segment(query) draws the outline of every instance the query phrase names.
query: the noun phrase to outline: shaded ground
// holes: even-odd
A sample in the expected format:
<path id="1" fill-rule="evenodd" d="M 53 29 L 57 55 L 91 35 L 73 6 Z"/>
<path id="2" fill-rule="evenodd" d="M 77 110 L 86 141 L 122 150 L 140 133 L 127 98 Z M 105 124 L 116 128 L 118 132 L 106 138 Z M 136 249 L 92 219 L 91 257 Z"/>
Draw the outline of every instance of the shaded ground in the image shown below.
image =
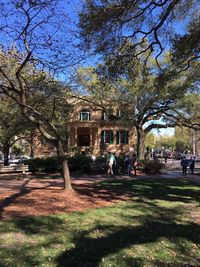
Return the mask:
<path id="1" fill-rule="evenodd" d="M 77 189 L 78 199 L 77 208 L 84 208 L 83 202 L 80 205 L 80 198 L 90 205 L 85 208 L 91 207 L 93 202 L 95 206 L 98 201 L 109 203 L 128 197 L 128 201 L 124 201 L 108 207 L 97 208 L 84 212 L 74 212 L 69 215 L 67 214 L 52 216 L 33 216 L 4 221 L 0 221 L 0 266 L 19 267 L 25 266 L 78 267 L 156 267 L 199 267 L 200 257 L 200 189 L 199 184 L 192 183 L 184 179 L 171 178 L 141 179 L 116 179 L 108 182 L 104 177 L 95 177 L 104 181 L 100 184 L 91 182 L 91 177 L 85 177 L 85 184 L 81 183 L 82 179 L 76 178 L 74 185 Z M 59 186 L 60 180 L 39 181 L 35 184 L 35 179 L 28 182 L 28 180 L 20 181 L 23 185 L 22 195 L 13 195 L 12 201 L 25 206 L 28 211 L 29 198 L 32 194 L 26 191 L 28 187 L 37 193 L 42 190 L 41 186 L 46 187 L 45 196 L 53 198 L 56 192 L 55 187 Z M 30 202 L 35 208 L 35 212 L 44 212 L 46 207 L 48 212 L 56 212 L 55 197 L 51 204 L 54 210 L 49 210 L 42 202 L 43 197 L 40 193 L 35 203 Z M 76 198 L 72 195 L 72 206 L 76 208 L 75 202 Z M 6 206 L 2 215 L 9 214 Z M 36 203 L 40 204 L 40 210 L 36 211 Z M 61 210 L 65 208 L 62 205 Z"/>
<path id="2" fill-rule="evenodd" d="M 62 189 L 63 183 L 61 179 L 58 179 L 58 175 L 52 175 L 44 176 L 46 175 L 36 176 L 30 175 L 25 178 L 18 174 L 18 175 L 0 177 L 0 220 L 5 220 L 5 219 L 37 215 L 43 215 L 67 213 L 74 211 L 81 211 L 93 208 L 112 205 L 112 204 L 129 198 L 129 194 L 120 191 L 120 186 L 113 191 L 112 188 L 105 188 L 97 182 L 112 179 L 108 177 L 98 175 L 96 176 L 85 176 L 72 178 L 72 184 L 75 192 L 64 192 Z M 140 174 L 136 179 L 161 178 L 170 178 L 175 179 L 180 177 L 180 172 L 179 170 L 171 172 L 167 169 L 166 172 L 157 176 L 148 176 Z M 188 175 L 187 178 L 196 182 L 200 182 L 200 175 Z M 114 177 L 114 180 L 125 179 L 130 179 L 128 176 L 119 177 Z"/>
<path id="3" fill-rule="evenodd" d="M 26 178 L 20 179 L 20 175 L 18 175 L 12 179 L 6 180 L 0 179 L 0 220 L 4 219 L 13 218 L 36 215 L 60 214 L 75 211 L 82 211 L 88 209 L 104 206 L 108 206 L 114 203 L 125 199 L 127 197 L 122 194 L 112 194 L 109 190 L 105 190 L 95 182 L 103 180 L 107 180 L 107 178 L 101 177 L 89 178 L 85 177 L 81 178 L 73 178 L 72 184 L 75 192 L 66 192 L 62 191 L 63 185 L 62 179 L 55 179 L 35 178 L 32 175 Z"/>

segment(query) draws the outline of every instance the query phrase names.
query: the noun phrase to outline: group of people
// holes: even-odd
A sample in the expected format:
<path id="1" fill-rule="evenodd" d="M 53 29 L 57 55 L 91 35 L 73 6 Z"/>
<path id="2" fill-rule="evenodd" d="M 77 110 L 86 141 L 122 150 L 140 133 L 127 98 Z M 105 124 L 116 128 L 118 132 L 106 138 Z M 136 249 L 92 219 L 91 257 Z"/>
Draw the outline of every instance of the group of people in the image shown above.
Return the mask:
<path id="1" fill-rule="evenodd" d="M 113 175 L 117 175 L 119 174 L 120 164 L 119 159 L 119 155 L 108 152 L 107 163 L 106 161 L 107 169 L 107 174 L 113 176 Z M 137 164 L 136 154 L 132 154 L 134 155 L 127 155 L 124 160 L 124 167 L 127 175 L 128 174 L 130 177 L 132 174 L 132 170 L 134 170 L 134 175 L 136 175 L 136 162 Z"/>
<path id="2" fill-rule="evenodd" d="M 192 175 L 194 173 L 195 163 L 195 157 L 191 156 L 191 157 L 192 158 L 188 159 L 185 157 L 184 156 L 181 160 L 182 172 L 183 175 L 187 175 L 187 170 L 189 165 L 189 167 Z"/>

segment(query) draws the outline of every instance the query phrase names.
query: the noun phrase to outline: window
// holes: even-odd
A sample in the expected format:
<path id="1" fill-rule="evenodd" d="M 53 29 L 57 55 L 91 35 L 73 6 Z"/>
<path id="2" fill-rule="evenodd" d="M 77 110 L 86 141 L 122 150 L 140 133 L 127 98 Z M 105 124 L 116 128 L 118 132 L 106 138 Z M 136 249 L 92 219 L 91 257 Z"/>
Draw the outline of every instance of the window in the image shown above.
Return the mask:
<path id="1" fill-rule="evenodd" d="M 116 115 L 118 118 L 122 118 L 126 116 L 126 114 L 125 110 L 119 109 L 117 110 L 116 111 Z"/>
<path id="2" fill-rule="evenodd" d="M 83 121 L 90 121 L 90 110 L 82 110 L 80 113 L 80 120 Z"/>
<path id="3" fill-rule="evenodd" d="M 129 132 L 127 131 L 117 131 L 117 144 L 128 144 L 129 142 Z"/>
<path id="4" fill-rule="evenodd" d="M 101 115 L 101 119 L 104 121 L 106 121 L 108 119 L 107 115 L 105 111 L 102 111 Z"/>
<path id="5" fill-rule="evenodd" d="M 114 116 L 115 118 L 113 111 L 113 109 L 109 108 L 111 109 L 109 109 L 106 111 L 102 110 L 101 116 L 101 120 L 106 121 L 107 121 L 113 118 Z"/>
<path id="6" fill-rule="evenodd" d="M 101 132 L 101 143 L 105 144 L 105 143 L 109 144 L 113 144 L 114 142 L 114 134 L 112 130 L 105 130 Z"/>
<path id="7" fill-rule="evenodd" d="M 45 138 L 42 136 L 41 135 L 40 140 L 41 144 L 44 145 L 47 143 Z"/>
<path id="8" fill-rule="evenodd" d="M 120 118 L 122 117 L 122 112 L 119 108 L 116 112 L 116 116 Z"/>

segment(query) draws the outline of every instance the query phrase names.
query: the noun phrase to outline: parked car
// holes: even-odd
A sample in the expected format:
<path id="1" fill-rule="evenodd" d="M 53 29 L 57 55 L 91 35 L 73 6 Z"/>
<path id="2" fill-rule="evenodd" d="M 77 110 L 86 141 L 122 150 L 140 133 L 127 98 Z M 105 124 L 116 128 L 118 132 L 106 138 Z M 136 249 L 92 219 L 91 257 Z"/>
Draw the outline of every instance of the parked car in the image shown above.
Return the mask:
<path id="1" fill-rule="evenodd" d="M 30 157 L 26 155 L 20 155 L 18 156 L 17 156 L 13 159 L 10 160 L 10 164 L 20 164 L 24 162 L 26 160 L 30 159 Z"/>
<path id="2" fill-rule="evenodd" d="M 0 154 L 0 163 L 1 165 L 4 161 L 4 159 L 3 154 Z"/>
<path id="3" fill-rule="evenodd" d="M 191 154 L 181 154 L 181 158 L 186 157 L 184 158 L 189 159 L 194 156 Z"/>
<path id="4" fill-rule="evenodd" d="M 200 162 L 200 156 L 195 156 L 195 162 Z"/>

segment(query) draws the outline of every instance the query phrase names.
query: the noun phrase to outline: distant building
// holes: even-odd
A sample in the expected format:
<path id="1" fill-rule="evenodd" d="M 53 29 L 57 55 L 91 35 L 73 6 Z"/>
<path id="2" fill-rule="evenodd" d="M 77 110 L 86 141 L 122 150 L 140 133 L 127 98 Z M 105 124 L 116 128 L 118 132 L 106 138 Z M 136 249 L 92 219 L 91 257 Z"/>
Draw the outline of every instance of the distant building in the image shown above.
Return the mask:
<path id="1" fill-rule="evenodd" d="M 66 134 L 68 134 L 68 142 L 67 147 L 68 153 L 72 154 L 76 152 L 89 152 L 95 155 L 99 155 L 104 153 L 106 151 L 110 151 L 120 153 L 129 153 L 134 150 L 134 148 L 136 141 L 136 136 L 134 127 L 132 126 L 132 122 L 129 120 L 127 115 L 122 108 L 111 110 L 105 111 L 99 108 L 79 102 L 73 108 L 70 114 L 68 125 L 68 129 L 66 130 Z M 50 144 L 45 142 L 44 138 L 42 136 L 39 143 L 37 137 L 37 145 L 35 145 L 35 156 L 47 156 L 51 155 L 56 154 L 56 149 Z"/>

